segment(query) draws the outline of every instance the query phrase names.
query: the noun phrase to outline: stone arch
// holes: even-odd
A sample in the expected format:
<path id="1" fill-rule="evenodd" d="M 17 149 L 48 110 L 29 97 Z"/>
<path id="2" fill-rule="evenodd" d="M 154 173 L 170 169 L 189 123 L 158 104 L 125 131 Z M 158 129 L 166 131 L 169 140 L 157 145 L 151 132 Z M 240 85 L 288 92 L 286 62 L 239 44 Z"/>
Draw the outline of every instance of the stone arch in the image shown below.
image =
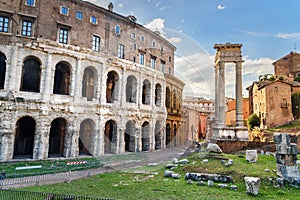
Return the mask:
<path id="1" fill-rule="evenodd" d="M 49 140 L 48 157 L 60 157 L 64 155 L 65 144 L 65 140 L 67 128 L 67 122 L 65 119 L 61 118 L 55 118 L 51 123 L 50 131 Z"/>
<path id="2" fill-rule="evenodd" d="M 142 104 L 149 105 L 150 105 L 151 93 L 151 82 L 150 84 L 149 80 L 145 79 L 143 82 L 142 93 Z"/>
<path id="3" fill-rule="evenodd" d="M 56 65 L 55 70 L 54 82 L 53 91 L 54 94 L 68 95 L 70 94 L 71 76 L 71 65 L 63 60 Z"/>
<path id="4" fill-rule="evenodd" d="M 91 150 L 94 135 L 95 131 L 95 124 L 93 120 L 89 119 L 85 119 L 85 120 L 81 122 L 80 126 L 79 143 L 79 155 L 92 155 L 92 148 Z"/>
<path id="5" fill-rule="evenodd" d="M 166 102 L 165 103 L 167 108 L 170 108 L 171 106 L 171 92 L 169 87 L 166 87 L 166 96 L 165 100 Z"/>
<path id="6" fill-rule="evenodd" d="M 119 88 L 119 78 L 118 74 L 114 71 L 110 71 L 107 75 L 106 88 L 106 102 L 109 103 L 113 103 L 114 100 L 118 100 Z"/>
<path id="7" fill-rule="evenodd" d="M 142 126 L 142 151 L 149 151 L 150 149 L 150 126 L 149 121 L 148 123 L 147 121 L 143 123 Z"/>
<path id="8" fill-rule="evenodd" d="M 135 103 L 136 103 L 137 87 L 137 80 L 133 75 L 129 75 L 131 76 L 128 76 L 126 86 L 126 102 Z"/>
<path id="9" fill-rule="evenodd" d="M 136 151 L 135 150 L 135 144 L 136 136 L 135 125 L 133 121 L 129 120 L 126 124 L 126 127 L 124 135 L 125 147 L 125 151 L 132 152 Z"/>
<path id="10" fill-rule="evenodd" d="M 155 87 L 155 105 L 160 107 L 161 106 L 162 92 L 162 87 L 158 82 Z"/>
<path id="11" fill-rule="evenodd" d="M 168 145 L 170 144 L 172 139 L 171 136 L 171 127 L 170 123 L 167 123 L 166 126 L 166 146 L 170 146 Z"/>
<path id="12" fill-rule="evenodd" d="M 82 82 L 82 97 L 87 97 L 87 100 L 90 101 L 95 97 L 95 94 L 96 90 L 95 86 L 97 82 L 97 74 L 95 70 L 91 67 L 86 67 L 88 68 L 85 68 L 83 77 Z"/>
<path id="13" fill-rule="evenodd" d="M 160 121 L 156 121 L 155 128 L 155 150 L 161 149 L 162 133 L 162 128 L 161 123 Z"/>
<path id="14" fill-rule="evenodd" d="M 5 82 L 6 68 L 6 61 L 7 59 L 5 54 L 1 52 L 0 53 L 0 89 L 4 89 Z"/>
<path id="15" fill-rule="evenodd" d="M 41 63 L 39 59 L 33 56 L 29 56 L 24 60 L 23 64 L 22 71 L 21 83 L 20 88 L 21 91 L 33 92 L 35 92 L 39 93 L 40 91 L 41 70 Z"/>
<path id="16" fill-rule="evenodd" d="M 116 153 L 117 147 L 117 125 L 115 121 L 113 120 L 108 120 L 105 125 L 104 138 L 105 143 L 104 148 L 104 152 L 107 153 Z"/>
<path id="17" fill-rule="evenodd" d="M 13 158 L 25 157 L 29 157 L 32 158 L 33 156 L 34 140 L 36 128 L 36 122 L 32 117 L 28 116 L 24 116 L 17 121 L 16 126 L 15 138 L 14 145 L 14 149 Z"/>

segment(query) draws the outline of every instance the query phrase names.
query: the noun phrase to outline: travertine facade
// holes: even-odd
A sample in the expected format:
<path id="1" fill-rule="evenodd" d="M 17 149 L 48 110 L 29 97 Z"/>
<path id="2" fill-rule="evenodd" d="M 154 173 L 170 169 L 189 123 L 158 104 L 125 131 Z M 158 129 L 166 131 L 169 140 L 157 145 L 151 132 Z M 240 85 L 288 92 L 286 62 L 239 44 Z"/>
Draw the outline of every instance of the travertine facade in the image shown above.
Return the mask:
<path id="1" fill-rule="evenodd" d="M 108 10 L 80 0 L 55 0 L 51 1 L 39 0 L 14 0 L 8 1 L 0 0 L 0 48 L 0 161 L 26 157 L 36 159 L 44 159 L 55 156 L 74 157 L 81 155 L 99 156 L 108 153 L 118 153 L 141 151 L 149 151 L 173 145 L 172 141 L 166 139 L 172 134 L 166 132 L 166 120 L 174 115 L 172 111 L 168 114 L 165 103 L 176 91 L 176 118 L 172 123 L 181 124 L 180 103 L 184 83 L 174 77 L 174 46 L 157 34 L 136 23 L 136 18 L 132 16 L 124 17 L 113 12 L 113 7 L 111 3 Z M 175 92 L 166 93 L 167 88 L 171 88 Z M 178 131 L 178 127 L 173 130 Z"/>

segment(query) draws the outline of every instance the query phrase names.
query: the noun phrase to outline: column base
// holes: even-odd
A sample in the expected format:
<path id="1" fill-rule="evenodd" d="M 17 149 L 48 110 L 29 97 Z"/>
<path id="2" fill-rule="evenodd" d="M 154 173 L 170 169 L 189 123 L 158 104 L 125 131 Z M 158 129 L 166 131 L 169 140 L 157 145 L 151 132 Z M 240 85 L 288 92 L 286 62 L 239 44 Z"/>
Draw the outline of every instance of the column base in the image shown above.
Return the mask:
<path id="1" fill-rule="evenodd" d="M 232 140 L 245 141 L 249 141 L 248 132 L 248 128 L 243 126 L 231 127 L 224 126 L 220 125 L 216 125 L 218 126 L 213 127 L 213 139 L 220 140 Z"/>

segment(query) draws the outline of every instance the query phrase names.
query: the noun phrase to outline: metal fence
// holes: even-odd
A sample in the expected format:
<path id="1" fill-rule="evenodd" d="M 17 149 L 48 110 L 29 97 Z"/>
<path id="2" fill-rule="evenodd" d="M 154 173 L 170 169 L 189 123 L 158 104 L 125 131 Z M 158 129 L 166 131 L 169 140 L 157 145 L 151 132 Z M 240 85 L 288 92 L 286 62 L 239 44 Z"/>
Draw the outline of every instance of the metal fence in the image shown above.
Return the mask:
<path id="1" fill-rule="evenodd" d="M 49 193 L 37 192 L 27 191 L 7 190 L 0 190 L 0 200 L 113 200 L 113 198 L 94 197 L 88 196 L 79 196 L 73 195 L 59 194 Z"/>
<path id="2" fill-rule="evenodd" d="M 82 178 L 101 173 L 109 172 L 113 170 L 112 168 L 108 167 L 100 167 L 102 168 L 97 168 L 88 170 L 78 171 L 72 171 L 60 173 L 50 174 L 38 175 L 36 176 L 20 177 L 8 179 L 4 178 L 0 179 L 0 188 L 8 189 L 11 188 L 34 185 L 41 185 L 44 183 L 48 183 L 67 182 L 75 179 L 79 179 Z"/>

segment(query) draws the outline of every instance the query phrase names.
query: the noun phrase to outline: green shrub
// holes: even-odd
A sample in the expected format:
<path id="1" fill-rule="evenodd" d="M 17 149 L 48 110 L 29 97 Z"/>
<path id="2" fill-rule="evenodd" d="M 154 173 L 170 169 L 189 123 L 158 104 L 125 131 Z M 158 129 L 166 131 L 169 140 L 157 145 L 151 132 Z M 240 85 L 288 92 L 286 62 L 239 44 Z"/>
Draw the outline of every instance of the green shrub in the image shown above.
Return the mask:
<path id="1" fill-rule="evenodd" d="M 254 127 L 259 127 L 261 122 L 260 118 L 255 114 L 251 114 L 248 119 L 248 128 L 252 130 Z"/>

